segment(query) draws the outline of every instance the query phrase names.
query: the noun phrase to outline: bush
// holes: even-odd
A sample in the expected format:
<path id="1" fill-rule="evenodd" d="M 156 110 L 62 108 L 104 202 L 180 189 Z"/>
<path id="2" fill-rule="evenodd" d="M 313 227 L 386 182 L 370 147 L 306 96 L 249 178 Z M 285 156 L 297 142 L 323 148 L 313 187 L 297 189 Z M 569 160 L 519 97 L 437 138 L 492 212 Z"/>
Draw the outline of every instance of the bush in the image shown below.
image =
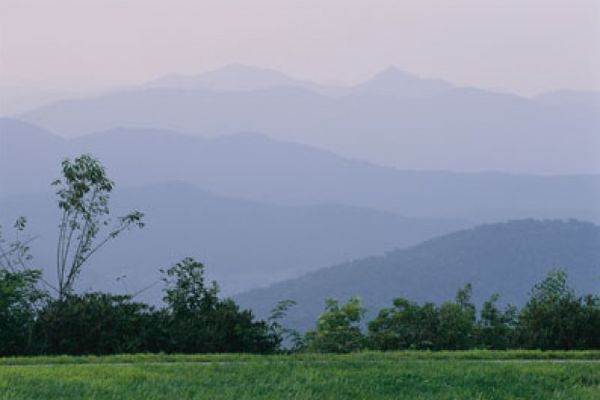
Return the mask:
<path id="1" fill-rule="evenodd" d="M 163 272 L 166 285 L 164 300 L 167 306 L 165 319 L 166 325 L 165 331 L 169 333 L 169 342 L 165 350 L 169 352 L 188 353 L 223 352 L 242 352 L 267 353 L 275 351 L 281 342 L 281 337 L 273 332 L 265 321 L 255 321 L 252 312 L 248 310 L 240 310 L 238 305 L 231 299 L 219 300 L 218 295 L 219 289 L 215 282 L 206 286 L 204 276 L 204 266 L 190 257 Z"/>
<path id="2" fill-rule="evenodd" d="M 324 352 L 345 353 L 355 351 L 363 348 L 365 341 L 360 329 L 360 322 L 366 310 L 364 308 L 359 298 L 353 296 L 345 305 L 341 306 L 337 300 L 329 298 L 326 302 L 326 309 L 320 316 L 314 331 L 307 332 L 305 339 L 305 343 L 307 351 Z"/>
<path id="3" fill-rule="evenodd" d="M 0 269 L 0 355 L 30 354 L 33 350 L 33 328 L 36 315 L 39 307 L 46 298 L 46 293 L 36 287 L 42 272 L 35 270 L 30 270 L 19 272 L 11 272 L 5 269 Z"/>
<path id="4" fill-rule="evenodd" d="M 149 305 L 134 302 L 127 296 L 116 296 L 104 293 L 88 293 L 81 295 L 69 295 L 60 300 L 51 301 L 41 310 L 35 325 L 36 340 L 38 344 L 38 352 L 45 354 L 98 354 L 131 353 L 158 350 L 160 346 L 155 347 L 160 325 L 157 325 L 159 315 Z"/>
<path id="5" fill-rule="evenodd" d="M 519 315 L 519 335 L 521 345 L 527 348 L 537 348 L 545 350 L 556 349 L 562 349 L 566 350 L 575 349 L 596 348 L 600 347 L 600 302 L 597 297 L 589 296 L 585 298 L 576 297 L 573 290 L 568 286 L 566 273 L 560 271 L 553 271 L 540 283 L 533 288 L 530 299 Z"/>

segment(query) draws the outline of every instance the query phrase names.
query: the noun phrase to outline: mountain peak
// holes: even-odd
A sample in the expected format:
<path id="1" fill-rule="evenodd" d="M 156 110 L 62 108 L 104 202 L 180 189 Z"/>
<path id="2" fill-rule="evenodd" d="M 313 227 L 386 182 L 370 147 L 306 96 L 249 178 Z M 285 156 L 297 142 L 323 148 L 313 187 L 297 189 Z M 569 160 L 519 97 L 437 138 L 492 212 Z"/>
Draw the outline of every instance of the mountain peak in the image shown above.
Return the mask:
<path id="1" fill-rule="evenodd" d="M 395 66 L 391 66 L 377 74 L 367 81 L 355 87 L 358 91 L 381 95 L 392 95 L 406 97 L 421 97 L 433 95 L 446 91 L 454 87 L 445 81 L 432 79 L 424 79 L 404 71 Z"/>

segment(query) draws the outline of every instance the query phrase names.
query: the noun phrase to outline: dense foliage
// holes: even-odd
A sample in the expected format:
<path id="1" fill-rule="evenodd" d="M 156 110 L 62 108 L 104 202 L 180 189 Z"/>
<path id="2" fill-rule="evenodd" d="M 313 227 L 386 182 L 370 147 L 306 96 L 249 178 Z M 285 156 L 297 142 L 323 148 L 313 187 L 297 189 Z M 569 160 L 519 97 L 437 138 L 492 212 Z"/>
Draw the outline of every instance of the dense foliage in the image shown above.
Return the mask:
<path id="1" fill-rule="evenodd" d="M 360 320 L 360 314 L 356 314 L 352 327 L 344 316 L 345 308 L 362 309 L 359 300 L 354 298 L 345 306 L 339 307 L 337 302 L 328 301 L 325 312 L 321 316 L 315 330 L 307 333 L 308 350 L 328 352 L 345 352 L 356 350 L 359 344 L 374 350 L 461 350 L 477 348 L 498 350 L 512 348 L 539 349 L 545 350 L 600 349 L 600 298 L 593 296 L 577 297 L 567 283 L 566 273 L 552 270 L 545 279 L 533 287 L 529 302 L 520 311 L 509 305 L 502 309 L 497 306 L 498 295 L 494 295 L 484 303 L 478 317 L 475 305 L 471 303 L 471 285 L 467 285 L 458 291 L 454 302 L 446 302 L 438 306 L 432 303 L 419 304 L 402 298 L 394 300 L 393 307 L 382 309 L 376 318 L 368 323 L 368 332 L 364 335 L 355 329 Z M 341 338 L 351 335 L 353 341 L 337 340 L 334 346 L 328 343 L 333 334 Z"/>
<path id="2" fill-rule="evenodd" d="M 600 298 L 592 296 L 577 297 L 572 289 L 568 287 L 566 274 L 560 271 L 556 271 L 549 274 L 545 280 L 534 287 L 530 299 L 519 316 L 520 327 L 519 336 L 520 343 L 526 347 L 538 347 L 544 349 L 569 349 L 600 348 Z"/>
<path id="3" fill-rule="evenodd" d="M 364 345 L 364 339 L 361 332 L 359 323 L 366 310 L 362 306 L 359 298 L 353 297 L 345 304 L 341 306 L 337 300 L 333 299 L 329 299 L 326 304 L 326 310 L 319 318 L 317 322 L 317 328 L 313 331 L 307 332 L 305 339 L 306 350 L 318 352 L 349 352 L 361 349 Z"/>
<path id="4" fill-rule="evenodd" d="M 0 270 L 0 355 L 37 354 L 104 354 L 150 352 L 184 353 L 237 352 L 269 353 L 279 350 L 286 330 L 276 320 L 256 321 L 251 311 L 242 309 L 231 299 L 219 299 L 216 283 L 205 284 L 204 266 L 193 259 L 186 258 L 163 272 L 165 285 L 164 308 L 157 308 L 134 301 L 131 297 L 97 293 L 70 294 L 61 298 L 53 298 L 38 287 L 40 272 L 30 271 L 13 273 L 5 269 Z M 440 304 L 428 303 L 420 304 L 401 298 L 394 300 L 392 307 L 380 310 L 379 314 L 364 327 L 361 323 L 365 310 L 359 298 L 352 298 L 345 305 L 331 298 L 312 331 L 297 343 L 297 349 L 312 352 L 350 352 L 363 349 L 384 350 L 430 350 L 501 349 L 516 348 L 549 350 L 600 349 L 600 298 L 589 295 L 579 298 L 568 285 L 566 275 L 560 271 L 553 271 L 532 289 L 529 302 L 520 310 L 510 305 L 500 309 L 497 294 L 484 303 L 479 314 L 471 300 L 471 286 L 467 285 L 458 291 L 454 301 Z"/>
<path id="5" fill-rule="evenodd" d="M 27 354 L 32 351 L 34 341 L 33 336 L 34 324 L 36 320 L 38 308 L 45 297 L 45 293 L 36 287 L 41 275 L 39 271 L 12 272 L 6 269 L 0 269 L 0 355 L 6 355 Z"/>
<path id="6" fill-rule="evenodd" d="M 240 310 L 237 304 L 230 299 L 222 300 L 218 298 L 218 288 L 215 282 L 208 286 L 204 282 L 204 266 L 191 258 L 187 258 L 164 271 L 166 287 L 164 300 L 167 306 L 163 314 L 164 331 L 167 337 L 163 350 L 180 353 L 217 352 L 272 352 L 279 344 L 281 339 L 271 331 L 269 326 L 263 321 L 255 321 L 250 310 Z"/>
<path id="7" fill-rule="evenodd" d="M 266 353 L 276 351 L 282 339 L 265 321 L 256 321 L 250 310 L 242 310 L 230 299 L 219 299 L 216 284 L 209 287 L 204 286 L 204 266 L 192 259 L 188 258 L 165 271 L 166 279 L 169 283 L 165 288 L 166 307 L 158 309 L 143 303 L 133 301 L 130 296 L 114 295 L 99 292 L 69 295 L 53 299 L 35 286 L 40 274 L 35 271 L 20 273 L 0 272 L 0 355 L 37 354 L 106 354 L 152 352 L 188 353 L 215 352 L 243 352 Z"/>

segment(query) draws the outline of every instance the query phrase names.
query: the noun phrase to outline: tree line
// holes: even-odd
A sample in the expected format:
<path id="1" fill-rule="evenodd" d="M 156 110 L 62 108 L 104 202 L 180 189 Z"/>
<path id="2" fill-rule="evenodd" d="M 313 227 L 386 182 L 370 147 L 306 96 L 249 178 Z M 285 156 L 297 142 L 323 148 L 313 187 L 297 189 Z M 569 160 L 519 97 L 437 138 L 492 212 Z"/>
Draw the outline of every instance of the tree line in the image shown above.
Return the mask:
<path id="1" fill-rule="evenodd" d="M 344 305 L 333 299 L 327 301 L 325 310 L 319 317 L 314 330 L 307 332 L 299 347 L 308 351 L 323 352 L 348 352 L 366 349 L 386 351 L 391 350 L 453 350 L 486 349 L 496 350 L 515 349 L 567 350 L 586 349 L 600 349 L 600 296 L 576 296 L 572 288 L 568 287 L 567 276 L 562 270 L 550 271 L 543 281 L 535 285 L 526 304 L 520 310 L 512 305 L 498 306 L 499 295 L 495 294 L 484 302 L 479 313 L 471 300 L 471 284 L 457 291 L 455 300 L 438 305 L 431 303 L 419 304 L 403 298 L 395 299 L 391 307 L 380 310 L 377 316 L 366 324 L 366 333 L 360 322 L 366 311 L 359 298 L 353 297 Z"/>
<path id="2" fill-rule="evenodd" d="M 217 283 L 205 281 L 205 266 L 192 258 L 186 258 L 161 271 L 163 290 L 163 306 L 157 307 L 135 300 L 135 295 L 117 295 L 100 292 L 76 293 L 76 284 L 89 259 L 101 248 L 127 230 L 144 227 L 144 213 L 134 211 L 112 220 L 109 210 L 109 200 L 114 183 L 108 179 L 104 167 L 92 156 L 84 155 L 62 163 L 62 178 L 54 182 L 60 213 L 56 251 L 56 281 L 51 281 L 38 270 L 29 267 L 31 238 L 24 236 L 26 218 L 19 218 L 14 225 L 15 235 L 10 241 L 0 235 L 0 355 L 71 354 L 100 354 L 158 352 L 181 353 L 232 352 L 268 353 L 283 351 L 348 352 L 366 349 L 379 350 L 427 349 L 440 350 L 532 348 L 541 349 L 600 349 L 600 297 L 590 295 L 579 298 L 568 285 L 566 274 L 555 270 L 532 289 L 529 301 L 519 310 L 513 306 L 499 307 L 497 294 L 484 303 L 479 313 L 471 300 L 471 285 L 458 290 L 455 300 L 438 305 L 431 303 L 419 304 L 403 298 L 395 299 L 391 307 L 380 310 L 376 318 L 364 324 L 363 319 L 366 311 L 359 298 L 353 297 L 344 304 L 330 298 L 312 330 L 303 335 L 282 326 L 281 321 L 294 302 L 290 300 L 280 302 L 267 320 L 257 320 L 250 310 L 243 310 L 231 299 L 220 299 Z"/>
<path id="3" fill-rule="evenodd" d="M 55 299 L 38 287 L 39 271 L 10 272 L 5 270 L 0 271 L 0 355 L 70 354 L 74 355 L 155 352 L 182 353 L 237 352 L 270 353 L 279 348 L 281 341 L 277 322 L 257 321 L 249 310 L 242 310 L 230 299 L 219 299 L 217 285 L 204 285 L 204 266 L 191 258 L 187 258 L 164 271 L 164 307 L 158 308 L 133 300 L 131 296 L 94 292 L 80 294 L 70 293 Z"/>

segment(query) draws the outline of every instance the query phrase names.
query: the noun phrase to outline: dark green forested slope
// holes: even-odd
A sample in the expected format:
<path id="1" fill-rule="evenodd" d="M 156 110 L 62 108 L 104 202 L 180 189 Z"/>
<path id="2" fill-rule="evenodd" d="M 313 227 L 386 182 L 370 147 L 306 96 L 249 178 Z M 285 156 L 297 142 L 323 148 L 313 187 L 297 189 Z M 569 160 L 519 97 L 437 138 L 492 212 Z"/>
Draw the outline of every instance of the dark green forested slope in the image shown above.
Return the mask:
<path id="1" fill-rule="evenodd" d="M 243 306 L 252 308 L 260 317 L 265 316 L 273 305 L 281 299 L 293 299 L 299 304 L 289 312 L 286 323 L 292 327 L 303 329 L 311 327 L 322 309 L 326 298 L 335 297 L 344 300 L 353 295 L 361 296 L 371 316 L 382 307 L 389 307 L 393 298 L 402 297 L 417 301 L 443 301 L 453 299 L 456 289 L 468 282 L 472 283 L 474 301 L 479 304 L 494 292 L 500 293 L 502 301 L 519 305 L 524 303 L 530 289 L 536 282 L 541 281 L 549 270 L 559 268 L 567 272 L 571 283 L 579 293 L 600 293 L 600 226 L 580 221 L 551 221 L 520 220 L 504 223 L 485 225 L 439 237 L 408 249 L 392 251 L 382 256 L 363 259 L 326 268 L 299 278 L 242 294 L 236 298 Z"/>

